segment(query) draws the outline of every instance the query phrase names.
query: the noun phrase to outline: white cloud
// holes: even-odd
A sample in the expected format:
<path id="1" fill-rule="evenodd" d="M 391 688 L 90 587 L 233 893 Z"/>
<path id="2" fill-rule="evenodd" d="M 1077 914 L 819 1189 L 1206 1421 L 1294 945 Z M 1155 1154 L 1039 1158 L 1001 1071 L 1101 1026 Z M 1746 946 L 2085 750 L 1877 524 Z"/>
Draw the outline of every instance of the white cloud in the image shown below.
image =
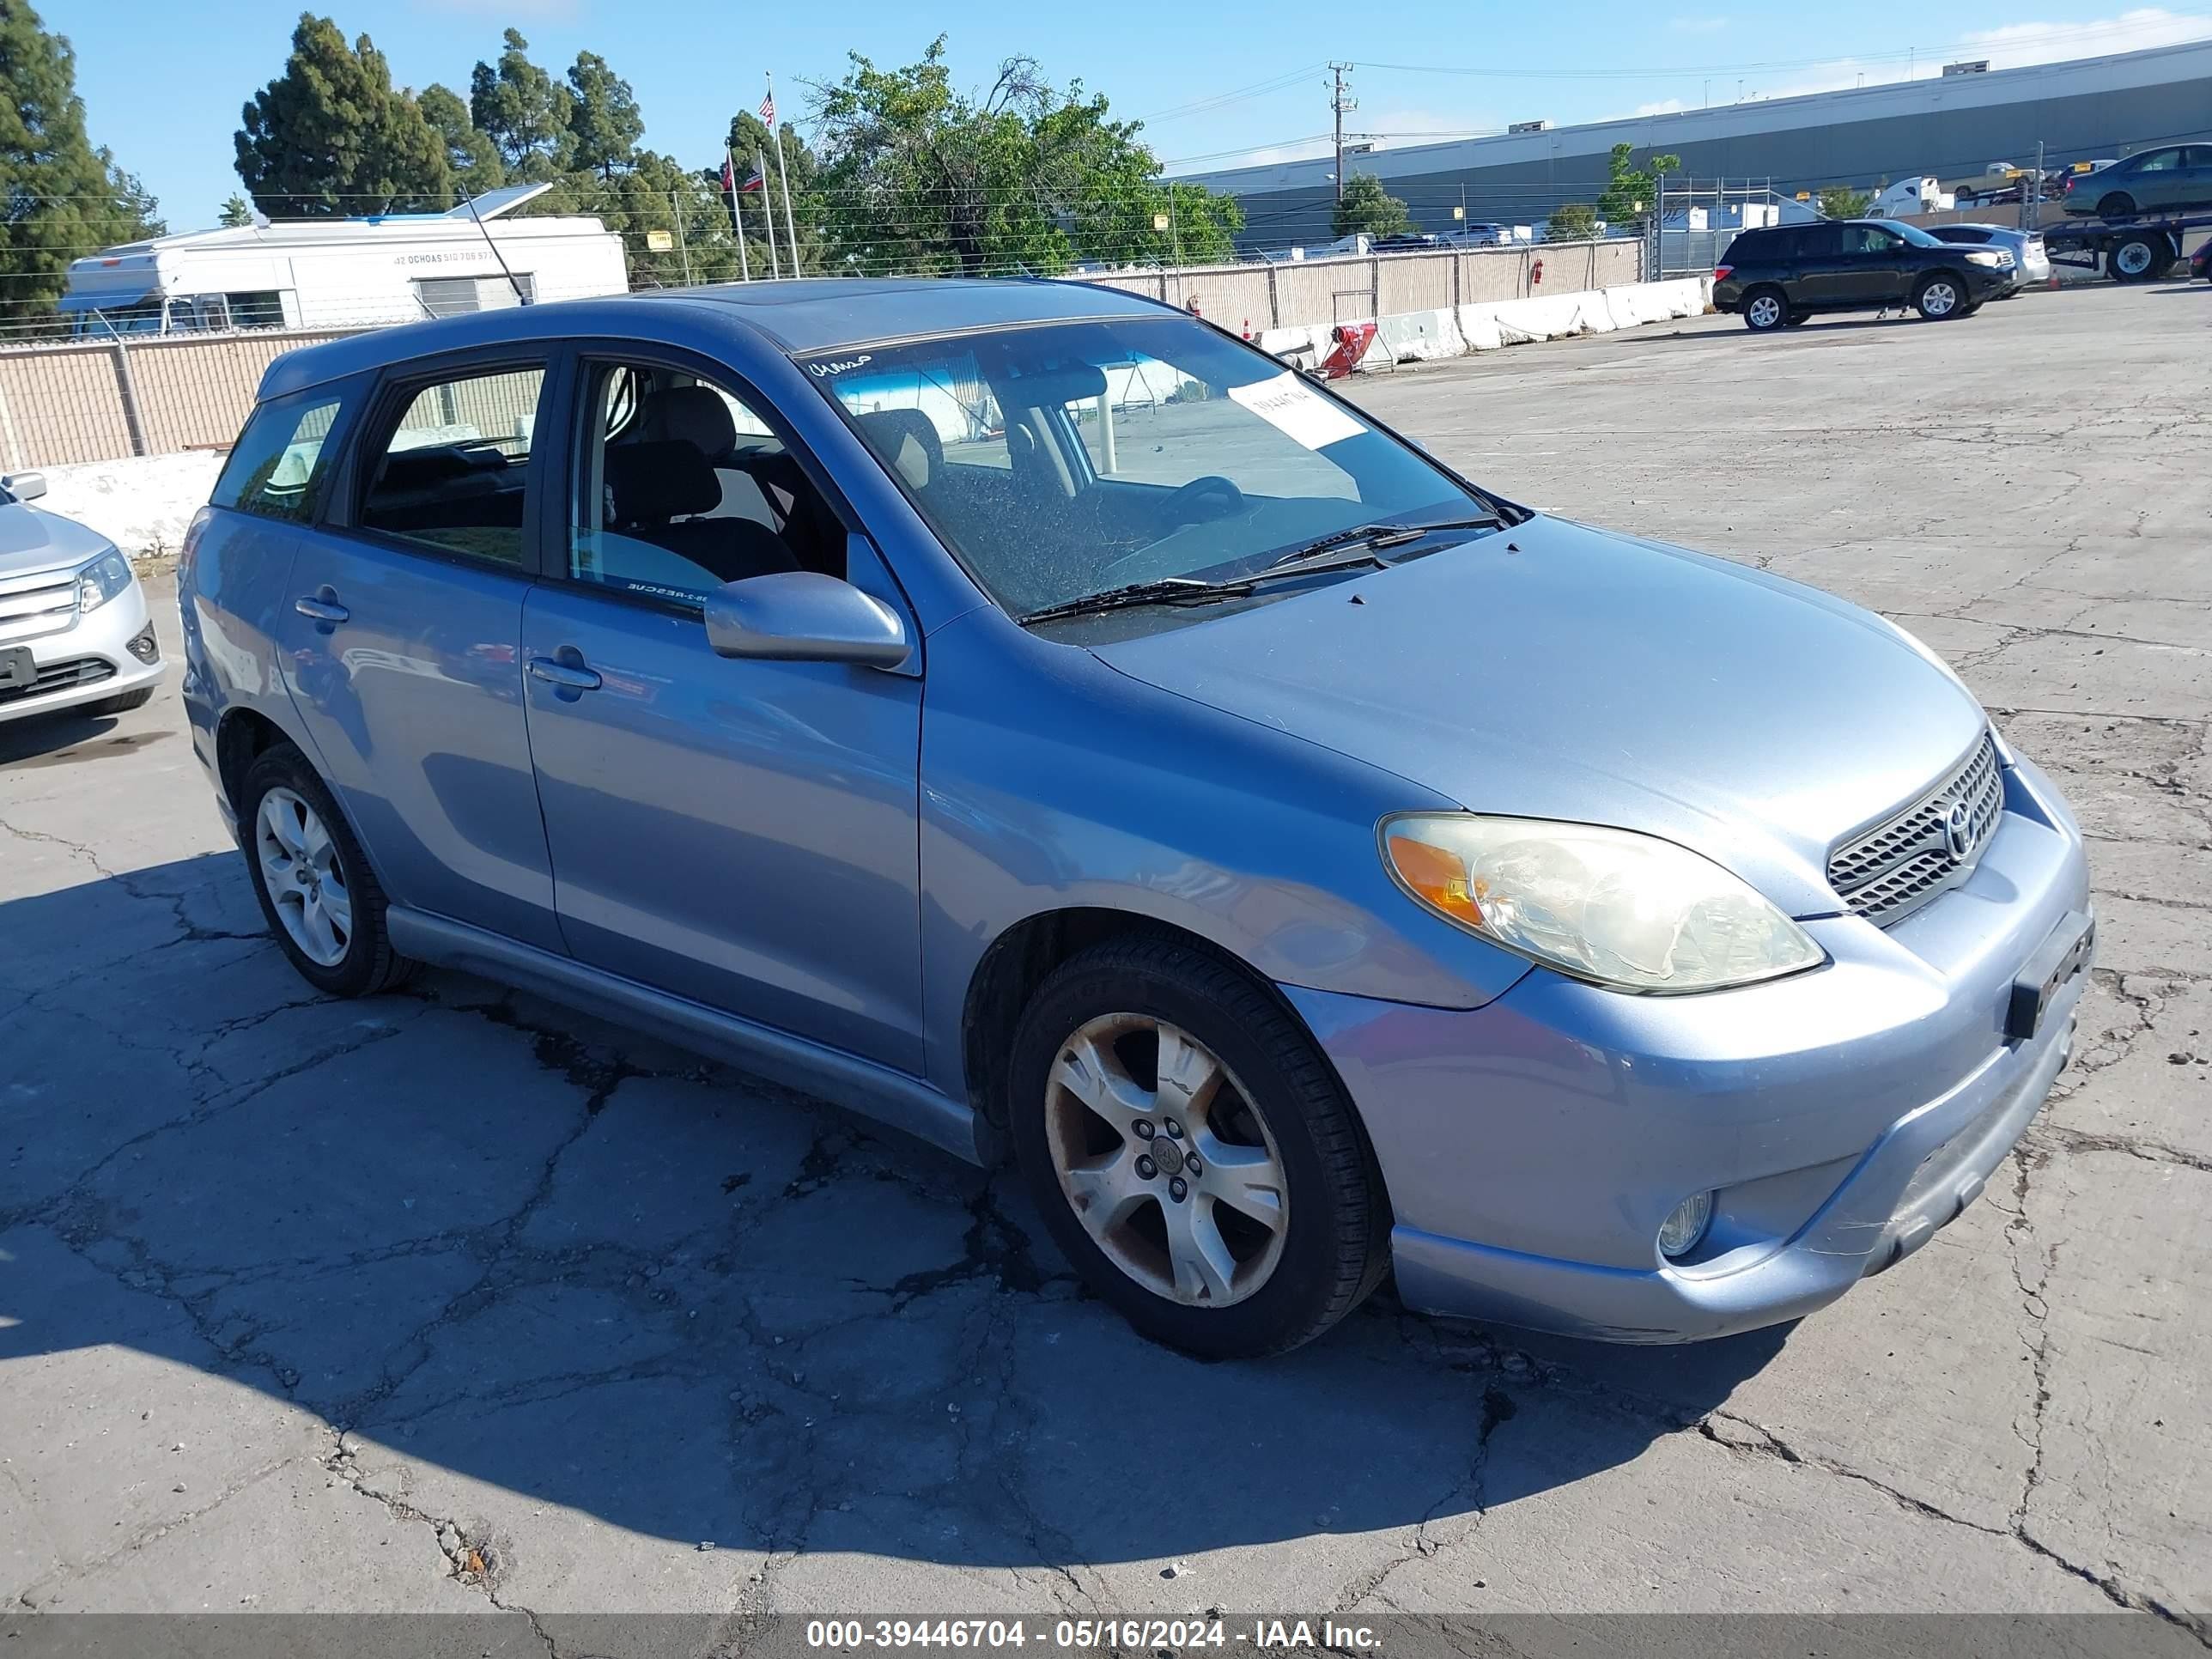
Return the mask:
<path id="1" fill-rule="evenodd" d="M 1705 34 L 1718 33 L 1726 27 L 1731 20 L 1727 15 L 1678 15 L 1669 19 L 1668 27 L 1674 32 L 1687 33 Z"/>
<path id="2" fill-rule="evenodd" d="M 1690 106 L 1680 98 L 1671 98 L 1638 105 L 1632 112 L 1637 118 L 1648 117 L 1682 112 Z"/>
<path id="3" fill-rule="evenodd" d="M 2177 14 L 2157 7 L 2131 9 L 2112 18 L 2075 23 L 2021 22 L 1969 33 L 1962 37 L 1962 45 L 1988 54 L 1993 69 L 2142 50 L 2212 38 L 2212 18 Z"/>

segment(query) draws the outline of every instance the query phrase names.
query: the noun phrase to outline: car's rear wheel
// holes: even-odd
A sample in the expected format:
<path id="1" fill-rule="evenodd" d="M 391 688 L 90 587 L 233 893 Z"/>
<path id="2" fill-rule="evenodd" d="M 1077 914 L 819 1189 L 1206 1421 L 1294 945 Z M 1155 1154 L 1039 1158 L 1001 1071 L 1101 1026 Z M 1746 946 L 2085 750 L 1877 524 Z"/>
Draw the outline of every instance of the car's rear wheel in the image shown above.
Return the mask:
<path id="1" fill-rule="evenodd" d="M 1782 326 L 1790 321 L 1790 302 L 1783 297 L 1779 288 L 1756 288 L 1743 296 L 1743 325 L 1755 334 L 1763 334 Z"/>
<path id="2" fill-rule="evenodd" d="M 2098 203 L 2097 214 L 2103 218 L 2124 217 L 2136 212 L 2136 205 L 2131 196 L 2124 191 L 2115 191 L 2104 196 Z"/>
<path id="3" fill-rule="evenodd" d="M 1811 320 L 1811 313 L 1804 311 L 1796 311 L 1790 313 L 1785 319 L 1785 326 L 1793 328 L 1803 325 Z"/>
<path id="4" fill-rule="evenodd" d="M 415 965 L 393 950 L 386 927 L 386 900 L 362 850 L 327 789 L 298 748 L 279 742 L 258 756 L 246 772 L 237 804 L 241 837 L 256 896 L 280 947 L 302 977 L 325 994 L 349 997 L 373 994 L 400 982 Z"/>
<path id="5" fill-rule="evenodd" d="M 1388 1206 L 1366 1139 L 1329 1066 L 1281 1003 L 1233 966 L 1176 941 L 1140 938 L 1100 945 L 1063 963 L 1036 992 L 1018 1029 L 1010 1073 L 1012 1137 L 1033 1197 L 1053 1237 L 1091 1290 L 1151 1339 L 1209 1358 L 1255 1358 L 1293 1347 L 1326 1331 L 1371 1291 L 1387 1267 Z"/>
<path id="6" fill-rule="evenodd" d="M 1931 321 L 1948 320 L 1964 314 L 1970 309 L 1961 280 L 1947 273 L 1940 272 L 1923 277 L 1914 293 L 1913 303 L 1920 317 Z"/>

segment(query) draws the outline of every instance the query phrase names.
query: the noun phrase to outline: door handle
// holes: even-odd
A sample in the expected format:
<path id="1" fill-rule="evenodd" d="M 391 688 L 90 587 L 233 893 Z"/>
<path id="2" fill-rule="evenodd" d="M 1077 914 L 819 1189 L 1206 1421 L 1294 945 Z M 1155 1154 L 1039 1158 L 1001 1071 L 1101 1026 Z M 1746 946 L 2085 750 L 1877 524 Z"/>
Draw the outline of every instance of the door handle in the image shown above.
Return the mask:
<path id="1" fill-rule="evenodd" d="M 549 658 L 534 656 L 526 660 L 527 672 L 534 678 L 559 688 L 574 691 L 599 690 L 603 679 L 598 672 L 579 664 L 573 664 Z"/>
<path id="2" fill-rule="evenodd" d="M 344 623 L 349 619 L 349 611 L 331 599 L 319 597 L 301 597 L 295 601 L 295 610 L 301 615 L 319 623 L 332 624 Z"/>

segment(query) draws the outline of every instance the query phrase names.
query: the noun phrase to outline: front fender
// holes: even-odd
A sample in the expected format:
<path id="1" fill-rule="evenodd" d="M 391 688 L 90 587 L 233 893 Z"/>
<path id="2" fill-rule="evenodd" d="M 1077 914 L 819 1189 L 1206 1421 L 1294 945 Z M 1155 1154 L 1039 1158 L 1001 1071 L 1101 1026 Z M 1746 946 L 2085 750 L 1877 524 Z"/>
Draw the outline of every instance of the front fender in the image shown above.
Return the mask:
<path id="1" fill-rule="evenodd" d="M 1011 928 L 1045 913 L 1077 908 L 1111 910 L 1166 923 L 1204 939 L 1277 984 L 1435 1007 L 1478 1008 L 1521 979 L 1528 963 L 1421 911 L 1389 878 L 1376 851 L 1376 823 L 1391 811 L 1453 809 L 1433 791 L 1365 763 L 1125 677 L 1079 648 L 1033 637 L 989 609 L 962 617 L 932 636 L 921 748 L 921 864 L 927 1062 L 931 1080 L 956 1095 L 964 1088 L 961 1030 L 968 988 L 986 953 Z"/>

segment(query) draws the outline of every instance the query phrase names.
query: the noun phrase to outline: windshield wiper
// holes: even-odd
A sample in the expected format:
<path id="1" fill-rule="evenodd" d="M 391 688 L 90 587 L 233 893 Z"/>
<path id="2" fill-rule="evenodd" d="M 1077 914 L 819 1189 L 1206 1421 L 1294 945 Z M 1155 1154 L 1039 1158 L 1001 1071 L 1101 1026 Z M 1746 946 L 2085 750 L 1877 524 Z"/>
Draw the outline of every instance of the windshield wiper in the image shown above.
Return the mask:
<path id="1" fill-rule="evenodd" d="M 1423 523 L 1376 522 L 1348 527 L 1292 550 L 1273 562 L 1271 571 L 1298 565 L 1331 550 L 1355 545 L 1370 550 L 1404 544 L 1442 531 L 1462 528 L 1502 528 L 1504 521 L 1495 514 Z"/>
<path id="2" fill-rule="evenodd" d="M 1202 602 L 1244 596 L 1254 591 L 1254 583 L 1249 579 L 1219 582 L 1179 575 L 1127 585 L 1049 605 L 1021 615 L 1017 620 L 1024 624 L 1144 605 Z"/>

